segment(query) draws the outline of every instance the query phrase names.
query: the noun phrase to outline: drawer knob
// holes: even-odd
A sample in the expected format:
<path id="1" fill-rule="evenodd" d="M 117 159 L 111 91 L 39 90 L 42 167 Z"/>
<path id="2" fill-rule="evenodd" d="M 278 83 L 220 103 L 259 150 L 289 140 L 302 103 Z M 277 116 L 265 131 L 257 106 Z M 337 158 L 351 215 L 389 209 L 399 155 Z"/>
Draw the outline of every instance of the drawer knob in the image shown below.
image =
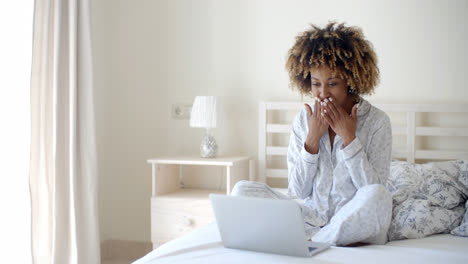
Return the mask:
<path id="1" fill-rule="evenodd" d="M 186 226 L 191 226 L 193 224 L 193 220 L 187 217 L 184 217 L 184 222 Z"/>

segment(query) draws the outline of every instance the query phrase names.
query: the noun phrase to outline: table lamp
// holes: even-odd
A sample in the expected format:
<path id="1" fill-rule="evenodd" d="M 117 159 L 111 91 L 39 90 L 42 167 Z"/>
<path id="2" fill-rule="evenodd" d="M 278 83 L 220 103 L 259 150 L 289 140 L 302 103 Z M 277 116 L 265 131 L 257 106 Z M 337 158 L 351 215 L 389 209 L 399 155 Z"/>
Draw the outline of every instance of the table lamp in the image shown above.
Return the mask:
<path id="1" fill-rule="evenodd" d="M 212 128 L 216 128 L 217 120 L 217 100 L 215 96 L 196 96 L 192 107 L 190 121 L 190 127 L 201 127 L 206 129 L 205 134 L 201 143 L 200 147 L 200 151 L 201 157 L 206 158 L 212 158 L 216 157 L 217 152 L 218 148 L 216 141 L 212 133 Z"/>

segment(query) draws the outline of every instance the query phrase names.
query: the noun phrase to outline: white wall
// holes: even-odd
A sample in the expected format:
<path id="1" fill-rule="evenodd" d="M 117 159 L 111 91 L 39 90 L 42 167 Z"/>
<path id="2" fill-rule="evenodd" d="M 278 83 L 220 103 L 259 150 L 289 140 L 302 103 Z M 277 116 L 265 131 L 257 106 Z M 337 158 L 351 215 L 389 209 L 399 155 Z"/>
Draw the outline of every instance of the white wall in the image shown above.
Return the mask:
<path id="1" fill-rule="evenodd" d="M 325 24 L 332 19 L 361 27 L 367 37 L 374 45 L 379 58 L 381 83 L 370 100 L 374 102 L 431 103 L 468 103 L 468 92 L 466 83 L 468 54 L 465 49 L 468 45 L 466 30 L 468 26 L 468 1 L 404 1 L 335 1 L 197 0 L 139 0 L 131 1 L 103 0 L 93 2 L 93 32 L 95 55 L 95 75 L 100 189 L 101 239 L 150 240 L 150 166 L 146 163 L 146 159 L 162 154 L 197 153 L 203 130 L 189 127 L 188 120 L 175 120 L 170 117 L 171 104 L 178 102 L 191 103 L 196 95 L 218 95 L 223 100 L 226 114 L 224 125 L 215 131 L 221 154 L 234 154 L 257 155 L 257 103 L 262 100 L 300 100 L 300 95 L 288 89 L 288 76 L 284 69 L 285 56 L 296 34 L 307 28 L 309 23 Z"/>

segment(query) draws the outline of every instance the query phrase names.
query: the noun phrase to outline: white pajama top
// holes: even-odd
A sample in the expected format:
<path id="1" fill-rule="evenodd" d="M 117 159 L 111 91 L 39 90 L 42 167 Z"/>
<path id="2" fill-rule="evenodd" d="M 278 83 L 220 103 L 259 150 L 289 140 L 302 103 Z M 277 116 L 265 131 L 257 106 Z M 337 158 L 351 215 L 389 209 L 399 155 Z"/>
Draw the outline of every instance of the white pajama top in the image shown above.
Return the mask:
<path id="1" fill-rule="evenodd" d="M 326 225 L 339 210 L 354 197 L 358 189 L 371 184 L 380 184 L 384 185 L 389 177 L 392 147 L 392 135 L 390 119 L 384 112 L 371 105 L 368 101 L 361 98 L 357 111 L 357 117 L 356 138 L 344 149 L 341 137 L 336 135 L 331 149 L 328 131 L 321 137 L 318 154 L 310 154 L 305 150 L 304 145 L 308 132 L 307 112 L 305 108 L 298 113 L 293 122 L 287 156 L 288 170 L 288 193 L 291 198 L 304 200 L 305 207 L 310 209 L 305 220 L 310 224 L 317 227 Z M 312 111 L 315 106 L 311 105 Z"/>

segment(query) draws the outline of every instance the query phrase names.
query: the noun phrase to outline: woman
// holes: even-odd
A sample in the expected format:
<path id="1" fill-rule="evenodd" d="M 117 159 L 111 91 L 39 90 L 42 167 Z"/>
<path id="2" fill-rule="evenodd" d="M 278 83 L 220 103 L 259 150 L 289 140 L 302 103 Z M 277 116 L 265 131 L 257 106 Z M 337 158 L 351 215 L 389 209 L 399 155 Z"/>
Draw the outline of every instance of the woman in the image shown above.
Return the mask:
<path id="1" fill-rule="evenodd" d="M 292 132 L 288 149 L 288 196 L 280 194 L 263 183 L 249 182 L 240 182 L 234 188 L 233 195 L 244 195 L 283 199 L 295 199 L 300 201 L 306 224 L 306 228 L 313 241 L 330 243 L 336 245 L 346 245 L 358 242 L 384 244 L 387 240 L 387 232 L 391 219 L 392 201 L 389 193 L 384 186 L 389 174 L 391 158 L 392 135 L 390 121 L 387 115 L 359 96 L 372 93 L 379 79 L 379 73 L 376 56 L 371 44 L 364 37 L 360 29 L 355 27 L 347 27 L 343 24 L 329 23 L 324 29 L 315 26 L 296 37 L 296 42 L 289 51 L 286 66 L 289 73 L 292 88 L 298 89 L 301 94 L 316 97 L 313 106 L 307 105 L 293 120 Z"/>

